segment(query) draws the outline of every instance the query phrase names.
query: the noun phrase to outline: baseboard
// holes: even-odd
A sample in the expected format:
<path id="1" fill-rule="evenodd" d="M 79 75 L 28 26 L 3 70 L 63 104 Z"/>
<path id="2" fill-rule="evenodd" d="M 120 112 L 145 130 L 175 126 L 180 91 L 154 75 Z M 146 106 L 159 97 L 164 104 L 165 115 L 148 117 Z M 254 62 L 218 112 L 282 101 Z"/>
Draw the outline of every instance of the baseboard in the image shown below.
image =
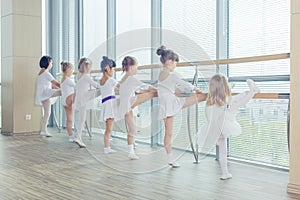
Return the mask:
<path id="1" fill-rule="evenodd" d="M 11 132 L 2 132 L 1 130 L 1 134 L 7 136 L 12 136 L 14 134 Z"/>
<path id="2" fill-rule="evenodd" d="M 288 193 L 300 195 L 300 185 L 297 185 L 289 183 L 287 187 L 287 191 Z"/>

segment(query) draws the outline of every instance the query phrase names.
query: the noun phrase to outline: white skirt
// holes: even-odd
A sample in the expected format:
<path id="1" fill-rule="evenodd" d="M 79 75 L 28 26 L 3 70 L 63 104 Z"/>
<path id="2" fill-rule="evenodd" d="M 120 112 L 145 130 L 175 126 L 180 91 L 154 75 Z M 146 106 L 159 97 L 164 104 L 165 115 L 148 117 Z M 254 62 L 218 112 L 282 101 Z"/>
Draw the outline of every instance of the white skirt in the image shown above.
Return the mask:
<path id="1" fill-rule="evenodd" d="M 171 116 L 173 116 L 179 113 L 184 105 L 185 101 L 186 98 L 182 97 L 178 97 L 174 95 L 163 95 L 158 97 L 159 105 L 158 120 L 161 120 Z"/>
<path id="2" fill-rule="evenodd" d="M 118 111 L 118 100 L 116 99 L 111 99 L 107 101 L 106 100 L 103 104 L 102 102 L 101 114 L 100 112 L 100 117 L 99 121 L 104 122 L 108 119 L 111 118 L 115 120 L 115 121 L 119 120 Z"/>

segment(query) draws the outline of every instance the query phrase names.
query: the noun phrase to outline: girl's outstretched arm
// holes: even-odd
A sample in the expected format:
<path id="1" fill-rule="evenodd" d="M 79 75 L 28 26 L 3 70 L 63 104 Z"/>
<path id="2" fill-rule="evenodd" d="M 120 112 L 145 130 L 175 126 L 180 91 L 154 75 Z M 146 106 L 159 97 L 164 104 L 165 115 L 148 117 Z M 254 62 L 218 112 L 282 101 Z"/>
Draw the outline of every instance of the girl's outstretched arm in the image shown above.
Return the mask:
<path id="1" fill-rule="evenodd" d="M 52 87 L 55 89 L 61 88 L 60 87 L 60 83 L 55 80 L 52 80 L 51 83 L 52 83 Z"/>

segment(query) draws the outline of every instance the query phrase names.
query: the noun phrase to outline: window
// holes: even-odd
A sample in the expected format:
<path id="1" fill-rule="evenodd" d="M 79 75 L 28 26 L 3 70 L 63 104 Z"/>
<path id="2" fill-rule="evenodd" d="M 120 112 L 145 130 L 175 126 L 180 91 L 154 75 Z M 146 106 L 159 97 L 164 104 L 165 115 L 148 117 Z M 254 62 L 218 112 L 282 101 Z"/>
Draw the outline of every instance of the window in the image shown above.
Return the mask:
<path id="1" fill-rule="evenodd" d="M 79 36 L 83 38 L 83 55 L 89 57 L 93 62 L 93 69 L 101 69 L 99 64 L 102 59 L 102 56 L 106 55 L 106 41 L 107 19 L 106 15 L 107 13 L 107 8 L 106 1 L 92 0 L 87 1 L 83 1 L 83 14 L 82 21 L 83 19 L 82 30 L 82 35 Z"/>
<path id="2" fill-rule="evenodd" d="M 172 0 L 164 0 L 162 3 L 162 44 L 178 53 L 180 58 L 180 62 L 196 61 L 216 59 L 216 1 L 212 0 L 194 0 L 190 1 Z M 186 109 L 174 118 L 174 140 L 173 145 L 184 149 L 189 148 L 189 142 L 187 128 L 188 118 L 188 112 L 192 112 L 190 114 L 191 118 L 189 122 L 192 128 L 192 133 L 196 133 L 196 127 L 202 123 L 205 118 L 204 113 L 204 103 L 200 103 L 198 111 L 199 117 L 198 122 L 196 121 L 195 117 L 196 106 L 192 106 L 190 110 Z M 212 65 L 208 66 L 198 66 L 199 78 L 208 78 L 216 72 L 216 66 Z M 190 80 L 194 78 L 196 67 L 194 66 L 189 66 L 191 67 L 176 68 L 176 71 L 183 75 L 183 79 Z M 206 90 L 206 82 L 199 87 L 204 91 Z"/>
<path id="3" fill-rule="evenodd" d="M 247 1 L 231 0 L 229 3 L 229 50 L 228 54 L 230 58 L 246 57 L 284 53 L 289 53 L 290 23 L 290 1 L 286 0 L 269 0 Z M 243 133 L 239 136 L 230 139 L 230 156 L 240 158 L 283 166 L 289 166 L 287 139 L 287 119 L 286 112 L 288 108 L 288 100 L 284 99 L 253 99 L 243 108 L 246 112 L 238 114 L 238 120 L 242 127 Z M 289 63 L 289 59 L 280 60 L 234 64 L 229 65 L 228 70 L 229 77 L 232 81 L 237 80 L 244 80 L 249 77 L 254 79 L 263 93 L 289 93 L 289 76 L 290 72 Z M 236 92 L 244 91 L 247 87 L 245 83 L 238 82 L 237 87 L 233 89 Z"/>

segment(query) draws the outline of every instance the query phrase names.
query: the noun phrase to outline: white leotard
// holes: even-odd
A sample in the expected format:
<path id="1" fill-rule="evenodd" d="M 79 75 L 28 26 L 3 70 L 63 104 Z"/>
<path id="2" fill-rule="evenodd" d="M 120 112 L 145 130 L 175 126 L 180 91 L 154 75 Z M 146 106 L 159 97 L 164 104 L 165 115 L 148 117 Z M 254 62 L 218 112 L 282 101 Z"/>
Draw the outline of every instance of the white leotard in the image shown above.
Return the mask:
<path id="1" fill-rule="evenodd" d="M 125 114 L 132 110 L 131 107 L 131 106 L 136 100 L 135 92 L 141 89 L 146 89 L 150 86 L 138 80 L 133 76 L 128 76 L 124 81 L 120 83 L 119 94 L 120 94 L 119 101 L 120 99 L 119 110 L 119 115 L 120 119 L 123 119 L 125 116 Z"/>
<path id="2" fill-rule="evenodd" d="M 52 97 L 53 94 L 59 90 L 57 89 L 52 89 L 52 85 L 51 81 L 56 79 L 47 71 L 46 71 L 44 72 L 38 76 L 37 81 L 36 95 L 35 102 L 38 105 L 42 105 L 42 102 L 45 100 L 50 99 L 51 104 L 55 103 L 55 102 L 57 99 L 57 97 Z"/>
<path id="3" fill-rule="evenodd" d="M 66 106 L 67 105 L 66 102 L 67 97 L 73 94 L 74 94 L 75 90 L 75 83 L 73 79 L 69 78 L 68 78 L 64 80 L 65 81 L 61 83 L 61 88 L 62 98 L 62 102 L 63 106 Z"/>
<path id="4" fill-rule="evenodd" d="M 100 117 L 100 121 L 105 122 L 107 119 L 112 118 L 116 120 L 118 119 L 118 107 L 117 103 L 114 89 L 117 84 L 117 82 L 115 79 L 111 78 L 109 78 L 105 83 L 104 85 L 100 85 L 101 92 L 102 96 L 102 105 Z"/>
<path id="5" fill-rule="evenodd" d="M 96 92 L 96 90 L 90 90 L 90 86 L 92 86 L 95 88 L 100 88 L 100 86 L 97 82 L 93 81 L 89 75 L 87 74 L 85 74 L 81 76 L 81 77 L 77 82 L 75 88 L 75 94 L 74 107 L 77 111 L 78 110 L 83 107 L 87 108 L 85 109 L 90 109 L 94 107 L 95 103 L 95 99 L 97 95 Z"/>
<path id="6" fill-rule="evenodd" d="M 180 78 L 178 73 L 174 72 L 170 72 L 170 73 L 166 79 L 162 81 L 158 81 L 158 87 L 157 85 L 158 93 L 159 108 L 158 119 L 160 120 L 170 116 L 173 116 L 179 113 L 183 106 L 186 98 L 182 97 L 176 97 L 175 92 L 176 88 L 192 90 L 192 89 L 196 87 Z"/>

